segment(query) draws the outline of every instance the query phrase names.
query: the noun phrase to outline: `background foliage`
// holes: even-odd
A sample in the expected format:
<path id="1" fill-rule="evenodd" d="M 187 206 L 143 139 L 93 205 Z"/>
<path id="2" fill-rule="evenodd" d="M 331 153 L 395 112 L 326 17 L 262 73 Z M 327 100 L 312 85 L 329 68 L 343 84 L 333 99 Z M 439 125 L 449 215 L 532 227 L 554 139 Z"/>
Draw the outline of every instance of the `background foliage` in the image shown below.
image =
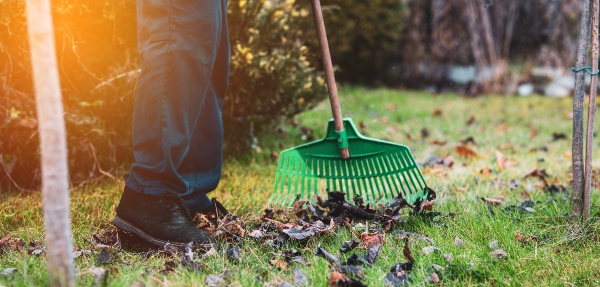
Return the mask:
<path id="1" fill-rule="evenodd" d="M 472 39 L 467 20 L 489 15 L 495 43 L 501 48 L 495 60 L 489 54 L 490 49 L 480 42 L 481 55 L 503 65 L 517 66 L 521 74 L 503 73 L 494 87 L 505 88 L 494 92 L 505 92 L 529 78 L 532 66 L 563 68 L 570 66 L 574 57 L 580 7 L 579 0 L 553 1 L 551 5 L 544 0 L 508 2 L 480 0 L 373 0 L 322 0 L 329 41 L 338 82 L 375 86 L 380 84 L 419 88 L 444 85 L 443 71 L 452 65 L 475 65 Z M 130 140 L 131 122 L 139 65 L 136 44 L 135 0 L 52 0 L 56 39 L 65 107 L 72 181 L 79 183 L 131 161 Z M 320 57 L 309 0 L 230 0 L 229 5 L 229 23 L 232 51 L 230 84 L 223 114 L 226 130 L 226 154 L 239 154 L 245 152 L 262 132 L 273 129 L 273 125 L 312 107 L 326 96 Z M 0 135 L 0 186 L 12 182 L 23 188 L 34 188 L 39 181 L 37 129 L 30 72 L 23 0 L 0 0 Z M 467 3 L 486 6 L 476 14 L 465 13 Z"/>

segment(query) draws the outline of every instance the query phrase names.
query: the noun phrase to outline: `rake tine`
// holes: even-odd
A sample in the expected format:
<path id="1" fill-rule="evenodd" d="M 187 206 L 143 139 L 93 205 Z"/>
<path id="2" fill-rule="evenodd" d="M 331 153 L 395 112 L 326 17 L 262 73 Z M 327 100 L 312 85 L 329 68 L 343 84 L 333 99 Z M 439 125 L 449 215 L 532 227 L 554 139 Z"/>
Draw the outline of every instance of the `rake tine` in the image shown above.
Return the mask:
<path id="1" fill-rule="evenodd" d="M 414 171 L 414 166 L 409 165 L 407 160 L 404 154 L 401 154 L 402 158 L 406 163 L 407 161 L 407 166 L 409 166 L 409 171 L 408 169 L 409 176 L 409 180 L 410 178 L 413 187 L 415 191 L 411 194 L 414 198 L 413 197 L 413 201 L 416 201 L 418 196 L 417 194 L 419 191 L 419 187 L 418 189 L 416 182 L 415 184 Z"/>
<path id="2" fill-rule="evenodd" d="M 393 188 L 390 182 L 391 172 L 391 170 L 388 165 L 385 164 L 385 158 L 386 157 L 382 156 L 381 157 L 377 157 L 377 159 L 384 173 L 383 177 L 388 187 L 388 192 L 385 193 L 386 202 L 392 199 L 389 198 L 390 193 L 393 197 Z"/>
<path id="3" fill-rule="evenodd" d="M 319 160 L 317 159 L 315 159 L 313 163 L 314 171 L 315 171 L 313 174 L 313 181 L 314 185 L 313 194 L 316 195 L 318 194 L 318 178 L 319 164 Z"/>
<path id="4" fill-rule="evenodd" d="M 403 154 L 404 159 L 408 162 L 411 166 L 409 173 L 413 176 L 412 177 L 411 179 L 415 189 L 414 196 L 416 201 L 418 196 L 420 196 L 421 192 L 423 189 L 421 186 L 420 182 L 418 180 L 415 171 L 416 167 L 417 168 L 416 164 L 409 158 L 411 157 L 406 154 Z M 417 183 L 414 182 L 416 181 Z M 422 200 L 422 195 L 421 198 Z"/>
<path id="5" fill-rule="evenodd" d="M 339 189 L 338 190 L 337 186 L 339 175 L 339 171 L 336 163 L 339 161 L 335 160 L 331 160 L 330 162 L 331 170 L 331 174 L 330 174 L 333 186 L 334 191 L 338 191 L 342 192 L 341 188 L 341 185 Z"/>
<path id="6" fill-rule="evenodd" d="M 403 197 L 404 189 L 400 176 L 398 174 L 400 171 L 398 167 L 395 164 L 390 158 L 393 155 L 387 155 L 386 154 L 385 159 L 388 163 L 391 169 L 392 173 L 391 172 L 392 181 L 396 190 L 396 191 L 395 197 L 399 197 L 397 196 Z"/>
<path id="7" fill-rule="evenodd" d="M 374 185 L 373 186 L 374 181 L 372 176 L 369 176 L 371 175 L 375 172 L 373 167 L 371 161 L 367 159 L 366 162 L 368 167 L 368 171 L 367 174 L 369 175 L 368 178 L 367 179 L 369 183 L 371 189 L 370 190 L 372 196 L 371 199 L 372 200 L 376 198 L 376 194 L 375 193 L 376 191 Z M 376 186 L 376 183 L 375 184 Z"/>
<path id="8" fill-rule="evenodd" d="M 294 157 L 290 157 L 288 168 L 286 174 L 286 182 L 285 180 L 286 185 L 286 189 L 287 191 L 284 196 L 282 203 L 283 206 L 285 206 L 291 193 L 292 188 L 293 184 L 293 172 L 289 172 L 293 170 L 295 162 L 295 158 Z"/>
<path id="9" fill-rule="evenodd" d="M 362 196 L 361 191 L 360 178 L 360 174 L 358 171 L 357 163 L 355 160 L 351 160 L 350 164 L 352 171 L 352 173 L 354 178 L 352 182 L 353 188 L 353 195 L 356 196 L 358 192 L 359 197 L 360 196 Z"/>
<path id="10" fill-rule="evenodd" d="M 378 171 L 378 178 L 381 184 L 380 187 L 380 192 L 379 197 L 383 198 L 387 203 L 387 192 L 385 191 L 389 190 L 389 183 L 387 186 L 388 186 L 387 188 L 384 180 L 385 180 L 386 174 L 384 166 L 382 166 L 378 156 L 377 157 L 372 159 Z"/>
<path id="11" fill-rule="evenodd" d="M 299 173 L 300 185 L 301 185 L 300 190 L 301 194 L 300 197 L 301 199 L 305 199 L 305 181 L 306 177 L 305 171 L 306 165 L 306 161 L 301 160 L 300 163 L 300 169 Z"/>
<path id="12" fill-rule="evenodd" d="M 403 198 L 407 201 L 407 202 L 412 203 L 410 196 L 411 192 L 410 184 L 406 176 L 404 171 L 406 170 L 404 166 L 401 161 L 399 153 L 395 153 L 392 158 L 396 164 L 399 168 L 400 172 L 399 171 L 400 176 L 402 179 L 402 185 L 404 192 Z"/>

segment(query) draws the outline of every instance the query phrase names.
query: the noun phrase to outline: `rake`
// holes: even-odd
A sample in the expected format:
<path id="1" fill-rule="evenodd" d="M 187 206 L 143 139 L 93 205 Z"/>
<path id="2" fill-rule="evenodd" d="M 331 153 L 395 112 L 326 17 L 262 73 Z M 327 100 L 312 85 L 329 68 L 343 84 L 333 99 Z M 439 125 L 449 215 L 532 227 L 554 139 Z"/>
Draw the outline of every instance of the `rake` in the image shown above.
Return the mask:
<path id="1" fill-rule="evenodd" d="M 359 132 L 351 119 L 342 117 L 328 44 L 319 0 L 311 0 L 322 54 L 333 117 L 328 124 L 326 135 L 323 139 L 285 150 L 280 153 L 274 185 L 274 190 L 268 204 L 292 205 L 296 199 L 310 200 L 322 190 L 345 192 L 348 202 L 359 195 L 366 202 L 389 201 L 397 197 L 402 197 L 410 204 L 424 200 L 428 194 L 428 187 L 410 151 L 406 146 L 363 136 Z"/>

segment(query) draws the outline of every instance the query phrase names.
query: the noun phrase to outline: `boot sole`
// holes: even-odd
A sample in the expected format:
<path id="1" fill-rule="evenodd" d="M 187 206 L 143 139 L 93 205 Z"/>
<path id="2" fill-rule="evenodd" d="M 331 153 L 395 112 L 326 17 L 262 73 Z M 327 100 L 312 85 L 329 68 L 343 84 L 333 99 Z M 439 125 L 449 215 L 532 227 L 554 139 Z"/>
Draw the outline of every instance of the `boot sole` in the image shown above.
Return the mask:
<path id="1" fill-rule="evenodd" d="M 129 222 L 120 218 L 117 214 L 113 220 L 113 224 L 119 229 L 128 232 L 133 233 L 137 235 L 146 241 L 150 243 L 163 248 L 168 245 L 183 249 L 188 246 L 188 243 L 183 243 L 166 241 L 164 240 L 158 239 L 149 235 Z M 215 246 L 212 244 L 201 244 L 195 243 L 194 246 L 208 250 Z"/>

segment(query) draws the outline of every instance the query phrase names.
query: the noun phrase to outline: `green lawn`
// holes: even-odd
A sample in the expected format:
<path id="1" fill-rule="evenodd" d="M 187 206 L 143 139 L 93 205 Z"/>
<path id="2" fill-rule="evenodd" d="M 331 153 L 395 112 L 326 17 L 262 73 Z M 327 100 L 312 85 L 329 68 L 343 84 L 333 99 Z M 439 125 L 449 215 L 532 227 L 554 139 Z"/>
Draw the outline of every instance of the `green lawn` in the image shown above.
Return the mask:
<path id="1" fill-rule="evenodd" d="M 407 145 L 420 164 L 433 156 L 440 158 L 453 156 L 454 166 L 425 166 L 422 170 L 427 182 L 438 194 L 434 210 L 442 213 L 432 221 L 414 214 L 408 208 L 403 211 L 404 223 L 385 234 L 386 240 L 374 266 L 364 268 L 365 278 L 362 282 L 369 286 L 386 286 L 385 276 L 396 262 L 404 262 L 403 241 L 394 234 L 399 229 L 429 236 L 441 250 L 426 255 L 422 250 L 429 242 L 412 238 L 409 245 L 415 258 L 415 266 L 411 274 L 413 285 L 422 285 L 423 280 L 434 272 L 433 263 L 446 268 L 437 273 L 445 285 L 576 286 L 600 286 L 600 224 L 597 191 L 593 196 L 592 219 L 584 224 L 569 219 L 570 174 L 571 122 L 567 115 L 572 109 L 571 100 L 536 97 L 509 97 L 493 96 L 466 98 L 451 94 L 433 95 L 421 92 L 398 91 L 381 89 L 345 88 L 340 91 L 343 112 L 357 123 L 362 122 L 366 135 Z M 266 246 L 260 241 L 246 236 L 240 246 L 243 261 L 232 264 L 221 251 L 200 261 L 204 268 L 199 272 L 180 267 L 166 274 L 161 271 L 166 261 L 179 259 L 156 253 L 144 259 L 142 253 L 126 250 L 112 250 L 115 261 L 101 266 L 110 271 L 108 286 L 129 286 L 138 279 L 148 286 L 205 286 L 207 275 L 228 272 L 227 283 L 234 286 L 276 286 L 285 281 L 293 284 L 293 272 L 296 267 L 303 269 L 311 286 L 326 286 L 332 270 L 325 258 L 314 256 L 317 245 L 345 260 L 347 256 L 338 253 L 342 242 L 352 239 L 353 233 L 349 229 L 339 228 L 330 234 L 314 237 L 305 242 L 289 242 L 281 249 L 296 248 L 312 263 L 307 266 L 296 263 L 283 269 L 271 266 L 269 260 L 277 258 L 278 249 Z M 315 139 L 322 137 L 331 113 L 327 102 L 297 117 L 297 128 L 282 122 L 283 132 L 277 131 L 259 138 L 255 152 L 241 160 L 229 160 L 225 163 L 223 179 L 215 195 L 233 213 L 246 219 L 250 227 L 259 224 L 259 217 L 265 208 L 272 189 L 276 163 L 271 157 L 272 152 L 304 143 L 299 127 L 311 127 Z M 76 258 L 78 285 L 86 286 L 92 285 L 95 277 L 92 273 L 99 249 L 92 235 L 109 228 L 124 183 L 106 180 L 72 190 L 72 219 L 75 245 L 82 250 L 90 250 L 94 253 Z M 25 195 L 12 190 L 0 193 L 0 238 L 11 233 L 13 238 L 22 238 L 25 243 L 43 240 L 43 221 L 39 194 Z M 0 276 L 0 286 L 47 286 L 44 257 L 10 250 L 0 254 L 0 269 L 17 268 L 17 273 L 12 276 Z M 569 193 L 545 193 L 541 179 L 523 176 L 533 168 L 544 169 L 549 174 L 548 183 L 568 188 Z M 476 158 L 464 158 L 454 150 L 469 136 L 476 142 L 467 145 L 478 154 Z M 534 203 L 533 212 L 505 212 L 507 206 L 518 205 L 529 196 Z M 495 240 L 508 256 L 498 261 L 491 253 L 490 242 Z M 490 215 L 487 204 L 478 197 L 487 197 L 502 200 L 501 206 L 492 207 L 494 215 Z M 500 171 L 496 158 L 496 150 L 514 164 Z M 515 235 L 517 231 L 528 239 L 527 243 L 518 242 Z M 445 252 L 454 255 L 451 263 L 444 258 Z M 463 240 L 463 245 L 454 245 L 457 237 Z M 263 283 L 256 279 L 259 274 L 265 274 Z M 355 250 L 364 257 L 366 250 Z M 560 139 L 560 134 L 565 134 L 567 139 Z M 365 231 L 357 227 L 358 234 Z"/>

